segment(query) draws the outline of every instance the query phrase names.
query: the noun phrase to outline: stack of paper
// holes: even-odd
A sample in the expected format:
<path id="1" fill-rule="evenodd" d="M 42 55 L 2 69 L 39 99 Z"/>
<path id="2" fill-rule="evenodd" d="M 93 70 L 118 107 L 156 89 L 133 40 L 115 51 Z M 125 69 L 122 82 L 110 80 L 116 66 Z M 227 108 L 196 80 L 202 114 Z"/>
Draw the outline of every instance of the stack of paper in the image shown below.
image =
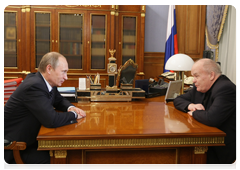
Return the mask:
<path id="1" fill-rule="evenodd" d="M 67 99 L 71 102 L 77 102 L 76 88 L 74 87 L 58 87 L 58 90 L 63 97 Z"/>
<path id="2" fill-rule="evenodd" d="M 4 104 L 6 103 L 12 94 L 21 83 L 23 80 L 22 78 L 18 78 L 14 79 L 4 80 Z"/>

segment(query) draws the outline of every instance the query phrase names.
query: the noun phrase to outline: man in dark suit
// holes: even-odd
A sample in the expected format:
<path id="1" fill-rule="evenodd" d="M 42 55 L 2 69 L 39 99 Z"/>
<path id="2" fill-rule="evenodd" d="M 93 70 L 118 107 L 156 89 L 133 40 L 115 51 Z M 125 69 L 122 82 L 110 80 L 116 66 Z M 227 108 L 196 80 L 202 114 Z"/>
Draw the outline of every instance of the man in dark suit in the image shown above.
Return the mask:
<path id="1" fill-rule="evenodd" d="M 195 119 L 200 122 L 206 125 L 216 127 L 225 132 L 226 133 L 225 142 L 226 146 L 212 147 L 208 147 L 207 156 L 207 163 L 212 164 L 221 164 L 225 163 L 229 164 L 234 162 L 236 158 L 236 85 L 229 80 L 226 76 L 221 74 L 220 66 L 214 61 L 209 59 L 200 59 L 192 66 L 191 73 L 194 78 L 193 82 L 194 86 L 192 90 L 178 97 L 174 100 L 174 104 L 176 108 L 182 111 L 186 112 Z"/>
<path id="2" fill-rule="evenodd" d="M 37 142 L 36 138 L 40 129 L 41 125 L 50 128 L 54 128 L 74 123 L 78 119 L 86 116 L 85 112 L 71 104 L 70 102 L 61 96 L 57 89 L 57 86 L 61 86 L 63 82 L 67 79 L 68 64 L 66 58 L 62 55 L 56 52 L 52 52 L 45 54 L 40 62 L 37 73 L 30 73 L 11 96 L 6 104 L 4 108 L 4 139 L 7 139 L 11 141 L 19 141 L 26 142 L 27 146 L 26 150 L 20 152 L 23 162 L 32 164 L 39 163 L 50 163 L 49 151 L 37 151 Z M 14 163 L 12 151 L 5 151 L 4 154 L 5 161 L 8 163 Z M 56 110 L 63 111 L 58 113 Z"/>

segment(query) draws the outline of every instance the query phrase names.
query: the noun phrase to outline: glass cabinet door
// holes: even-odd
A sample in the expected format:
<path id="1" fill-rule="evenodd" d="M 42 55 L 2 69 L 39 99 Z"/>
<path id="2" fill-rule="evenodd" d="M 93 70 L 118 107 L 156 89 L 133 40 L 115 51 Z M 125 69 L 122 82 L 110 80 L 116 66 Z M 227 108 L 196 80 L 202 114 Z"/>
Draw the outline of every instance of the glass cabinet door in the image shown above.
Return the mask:
<path id="1" fill-rule="evenodd" d="M 4 67 L 17 67 L 18 63 L 17 62 L 17 24 L 16 26 L 17 20 L 17 13 L 15 12 L 4 12 Z"/>
<path id="2" fill-rule="evenodd" d="M 51 32 L 51 17 L 50 13 L 35 13 L 35 68 L 37 68 L 39 64 L 42 57 L 47 53 L 51 51 L 51 41 L 50 43 L 51 37 L 50 38 Z"/>
<path id="3" fill-rule="evenodd" d="M 67 58 L 68 64 L 69 69 L 81 69 L 83 68 L 82 64 L 83 58 L 83 41 L 82 37 L 83 33 L 83 14 L 73 14 L 61 13 L 59 17 L 59 26 L 60 24 L 59 33 L 59 52 Z"/>
<path id="4" fill-rule="evenodd" d="M 106 57 L 106 19 L 106 15 L 91 15 L 91 69 L 105 69 Z"/>
<path id="5" fill-rule="evenodd" d="M 128 16 L 123 16 L 123 20 L 122 21 L 123 25 L 122 40 L 122 65 L 124 65 L 124 64 L 127 60 L 132 59 L 135 63 L 136 57 L 136 40 L 137 34 L 136 27 L 137 21 L 136 17 Z"/>

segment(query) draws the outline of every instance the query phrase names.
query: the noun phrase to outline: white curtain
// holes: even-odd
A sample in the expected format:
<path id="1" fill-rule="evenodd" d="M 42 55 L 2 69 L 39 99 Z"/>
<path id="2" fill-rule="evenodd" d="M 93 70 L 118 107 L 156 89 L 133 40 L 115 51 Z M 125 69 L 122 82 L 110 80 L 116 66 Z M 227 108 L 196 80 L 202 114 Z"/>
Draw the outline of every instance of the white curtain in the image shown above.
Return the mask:
<path id="1" fill-rule="evenodd" d="M 224 26 L 221 38 L 219 44 L 219 56 L 218 61 L 221 62 L 221 67 L 222 73 L 228 77 L 232 82 L 236 84 L 236 10 L 234 6 L 229 5 L 228 12 Z"/>

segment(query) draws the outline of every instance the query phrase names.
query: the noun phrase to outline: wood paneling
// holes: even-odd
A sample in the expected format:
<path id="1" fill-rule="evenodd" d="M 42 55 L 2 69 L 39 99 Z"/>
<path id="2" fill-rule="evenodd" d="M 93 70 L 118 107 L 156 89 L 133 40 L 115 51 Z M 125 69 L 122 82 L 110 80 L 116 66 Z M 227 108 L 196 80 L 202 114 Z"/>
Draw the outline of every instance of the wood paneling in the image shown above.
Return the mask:
<path id="1" fill-rule="evenodd" d="M 176 13 L 177 31 L 178 41 L 179 53 L 183 53 L 188 55 L 194 59 L 195 60 L 196 60 L 203 57 L 204 46 L 205 32 L 204 34 L 205 24 L 206 6 L 204 5 L 177 5 L 176 8 Z"/>
<path id="2" fill-rule="evenodd" d="M 110 56 L 109 49 L 116 49 L 116 52 L 114 56 L 117 60 L 118 68 L 120 67 L 122 59 L 121 50 L 122 52 L 122 37 L 121 33 L 123 33 L 122 16 L 127 16 L 136 17 L 136 43 L 134 46 L 136 54 L 135 55 L 137 65 L 138 63 L 137 79 L 140 79 L 144 77 L 143 68 L 144 46 L 145 9 L 145 5 L 48 5 L 20 5 L 16 6 L 8 6 L 5 11 L 17 11 L 17 41 L 19 38 L 18 49 L 18 68 L 4 68 L 8 73 L 8 77 L 11 77 L 10 72 L 14 72 L 18 71 L 21 78 L 21 71 L 33 72 L 37 71 L 36 67 L 38 66 L 36 56 L 38 53 L 39 60 L 45 53 L 36 52 L 36 23 L 35 14 L 38 13 L 42 14 L 46 13 L 50 15 L 50 25 L 40 25 L 38 22 L 38 27 L 50 27 L 50 40 L 39 35 L 38 36 L 38 41 L 50 41 L 50 51 L 55 51 L 60 52 L 60 31 L 62 27 L 60 28 L 60 13 L 73 14 L 82 14 L 83 18 L 82 37 L 81 45 L 83 46 L 83 52 L 82 56 L 69 53 L 65 53 L 66 57 L 69 57 L 69 65 L 71 64 L 75 66 L 69 69 L 68 73 L 69 81 L 65 82 L 63 86 L 73 85 L 77 87 L 79 77 L 86 77 L 86 74 L 96 75 L 98 72 L 103 78 L 103 88 L 108 84 L 107 69 L 108 59 Z M 91 59 L 91 52 L 93 48 L 100 48 L 100 47 L 91 47 L 92 43 L 96 46 L 100 43 L 96 41 L 92 42 L 91 36 L 93 31 L 91 26 L 92 22 L 92 15 L 98 15 L 105 16 L 106 20 L 104 29 L 105 33 L 100 35 L 107 35 L 104 39 L 105 44 L 101 48 L 104 50 L 104 68 L 98 66 L 94 68 L 91 67 L 91 60 L 97 64 L 100 62 L 96 62 L 96 58 Z M 72 63 L 79 61 L 70 61 L 76 59 L 82 58 L 82 68 L 74 68 L 76 66 Z M 75 39 L 71 37 L 70 39 L 64 39 L 64 42 L 75 43 L 76 45 Z M 70 31 L 76 29 L 70 24 L 68 26 Z M 100 56 L 97 51 L 95 56 Z M 15 78 L 15 73 L 11 76 Z M 101 28 L 97 26 L 96 29 Z M 46 52 L 46 49 L 42 50 Z"/>
<path id="3" fill-rule="evenodd" d="M 138 73 L 136 79 L 140 79 L 144 78 L 147 79 L 157 77 L 163 72 L 164 58 L 164 52 L 155 53 L 155 52 L 144 52 L 144 44 L 145 6 L 137 6 L 133 5 L 121 6 L 108 5 L 104 6 L 83 6 L 79 5 L 67 6 L 62 5 L 60 6 L 10 6 L 6 10 L 11 11 L 13 10 L 18 11 L 18 26 L 19 30 L 18 34 L 20 41 L 18 44 L 19 51 L 18 52 L 19 63 L 18 68 L 5 68 L 5 77 L 15 77 L 18 70 L 19 74 L 18 77 L 22 77 L 22 71 L 30 71 L 30 68 L 34 68 L 35 62 L 34 56 L 32 51 L 34 48 L 34 38 L 29 39 L 34 36 L 34 32 L 28 30 L 34 26 L 32 10 L 39 11 L 49 11 L 53 12 L 53 9 L 58 9 L 58 11 L 65 11 L 69 9 L 82 11 L 85 10 L 89 13 L 93 12 L 98 14 L 101 10 L 105 11 L 102 13 L 109 15 L 108 20 L 108 28 L 109 32 L 107 35 L 109 43 L 106 47 L 118 49 L 114 56 L 117 58 L 118 68 L 121 64 L 121 39 L 120 33 L 122 29 L 121 20 L 121 15 L 137 16 L 138 27 L 137 34 L 138 35 L 137 42 L 137 53 Z M 176 5 L 177 29 L 179 53 L 187 54 L 195 60 L 202 58 L 203 54 L 205 34 L 204 35 L 206 9 L 206 5 Z M 98 72 L 102 75 L 108 84 L 106 71 L 90 71 L 89 60 L 85 56 L 89 56 L 88 44 L 90 31 L 88 28 L 90 24 L 90 17 L 85 14 L 87 20 L 84 29 L 85 29 L 84 40 L 84 52 L 85 58 L 83 60 L 83 70 L 69 70 L 69 73 L 79 74 L 75 76 L 69 75 L 69 81 L 65 82 L 63 86 L 76 85 L 78 84 L 77 77 L 84 77 L 86 76 L 79 73 L 88 73 L 95 74 Z M 54 29 L 58 23 L 57 19 L 57 14 L 51 16 L 54 20 L 52 24 Z M 60 48 L 55 46 L 57 45 L 52 44 L 54 50 L 58 50 Z M 54 35 L 52 39 L 54 40 L 59 36 Z M 10 72 L 15 72 L 11 76 Z M 52 32 L 56 32 L 53 29 Z M 107 58 L 109 55 L 107 52 Z"/>
<path id="4" fill-rule="evenodd" d="M 143 78 L 147 79 L 156 77 L 163 73 L 164 61 L 164 53 L 152 52 L 153 53 L 147 52 L 145 52 L 144 55 L 144 69 L 145 77 Z"/>
<path id="5" fill-rule="evenodd" d="M 183 53 L 190 56 L 194 61 L 203 57 L 205 34 L 204 32 L 205 26 L 206 5 L 176 5 L 176 13 L 177 31 L 178 45 L 179 53 Z M 144 55 L 144 67 L 145 79 L 153 78 L 158 76 L 163 73 L 164 61 L 164 52 L 145 52 Z M 190 75 L 190 72 L 188 72 L 184 73 L 188 76 Z"/>

